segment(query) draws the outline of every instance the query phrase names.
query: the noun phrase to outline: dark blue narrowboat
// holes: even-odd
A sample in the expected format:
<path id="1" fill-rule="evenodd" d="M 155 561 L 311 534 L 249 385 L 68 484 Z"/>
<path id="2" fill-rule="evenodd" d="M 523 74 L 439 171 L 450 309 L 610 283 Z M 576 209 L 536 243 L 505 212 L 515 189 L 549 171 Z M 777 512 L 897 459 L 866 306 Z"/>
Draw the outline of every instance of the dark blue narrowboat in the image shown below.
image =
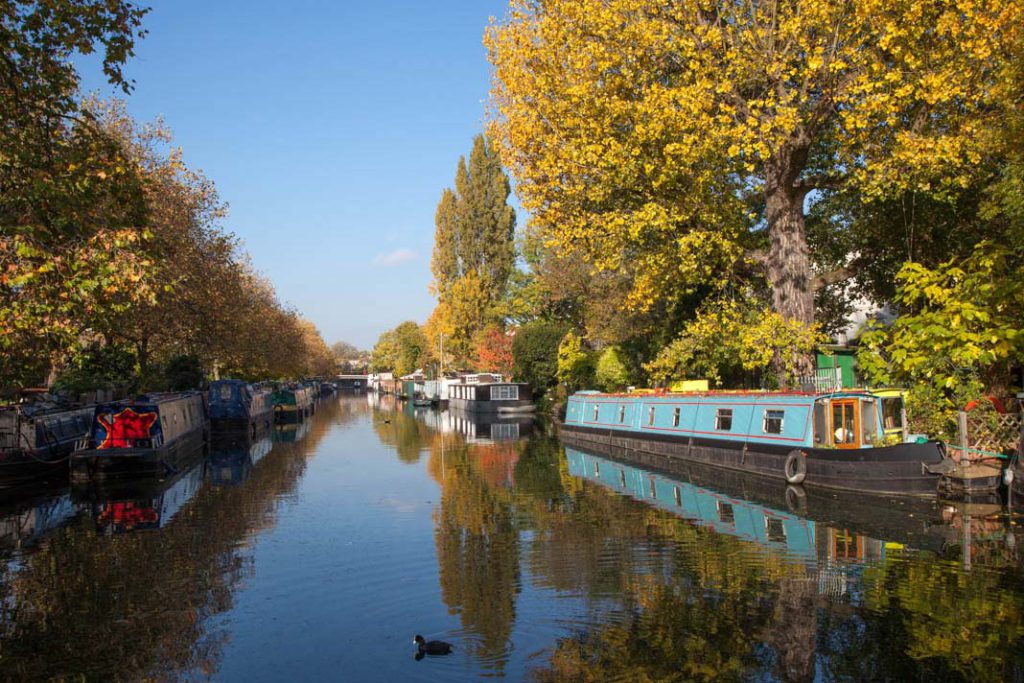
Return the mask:
<path id="1" fill-rule="evenodd" d="M 208 433 L 208 421 L 203 396 L 199 391 L 176 393 L 159 393 L 144 395 L 131 400 L 99 405 L 95 408 L 92 430 L 80 449 L 72 453 L 70 469 L 72 482 L 93 480 L 113 476 L 172 476 L 201 454 Z"/>
<path id="2" fill-rule="evenodd" d="M 773 392 L 714 392 L 606 394 L 580 391 L 569 399 L 561 437 L 569 442 L 605 444 L 774 478 L 786 483 L 892 495 L 935 495 L 945 457 L 943 443 L 922 438 L 907 442 L 883 429 L 883 407 L 881 398 L 867 391 L 852 390 L 829 393 Z"/>
<path id="3" fill-rule="evenodd" d="M 209 389 L 208 406 L 211 428 L 215 433 L 230 433 L 244 435 L 254 438 L 259 434 L 269 431 L 273 423 L 273 394 L 269 389 L 257 388 L 241 380 L 226 379 L 212 382 Z"/>
<path id="4" fill-rule="evenodd" d="M 67 473 L 66 461 L 78 442 L 88 434 L 93 419 L 93 408 L 68 408 L 49 403 L 39 403 L 0 408 L 0 485 L 9 485 L 35 478 L 59 475 L 62 479 Z"/>

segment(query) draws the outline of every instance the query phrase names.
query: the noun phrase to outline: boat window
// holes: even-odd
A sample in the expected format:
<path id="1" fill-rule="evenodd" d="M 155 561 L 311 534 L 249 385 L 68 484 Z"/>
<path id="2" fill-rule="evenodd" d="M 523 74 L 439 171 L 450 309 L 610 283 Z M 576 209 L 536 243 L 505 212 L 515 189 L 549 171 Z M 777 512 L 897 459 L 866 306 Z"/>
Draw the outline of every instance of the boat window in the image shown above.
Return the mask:
<path id="1" fill-rule="evenodd" d="M 730 409 L 719 408 L 716 413 L 715 430 L 730 431 L 732 426 L 733 411 Z"/>
<path id="2" fill-rule="evenodd" d="M 519 398 L 518 391 L 519 387 L 515 385 L 498 385 L 491 387 L 491 400 L 518 400 Z"/>
<path id="3" fill-rule="evenodd" d="M 673 491 L 674 499 L 677 506 L 681 506 L 681 495 L 680 490 L 678 486 L 674 486 Z"/>
<path id="4" fill-rule="evenodd" d="M 869 444 L 874 442 L 877 427 L 876 406 L 874 401 L 862 401 L 861 406 L 862 410 L 861 417 L 862 443 Z"/>
<path id="5" fill-rule="evenodd" d="M 673 412 L 673 416 L 672 427 L 678 427 L 680 423 L 680 414 L 681 410 L 679 407 L 675 407 Z"/>
<path id="6" fill-rule="evenodd" d="M 764 414 L 763 431 L 768 434 L 782 434 L 783 426 L 784 410 L 766 410 Z"/>
<path id="7" fill-rule="evenodd" d="M 886 431 L 895 430 L 902 430 L 903 426 L 902 412 L 903 404 L 902 397 L 897 396 L 882 399 L 882 404 L 883 426 Z"/>
<path id="8" fill-rule="evenodd" d="M 655 415 L 655 406 L 650 406 L 648 413 L 648 423 L 651 427 L 654 425 Z"/>
<path id="9" fill-rule="evenodd" d="M 232 389 L 231 385 L 227 384 L 222 384 L 219 388 L 219 396 L 221 400 L 228 401 L 231 399 Z"/>
<path id="10" fill-rule="evenodd" d="M 599 417 L 599 406 L 595 405 L 593 409 L 593 419 L 594 421 L 598 421 Z"/>
<path id="11" fill-rule="evenodd" d="M 619 409 L 619 418 L 618 416 L 619 423 L 624 423 L 625 411 L 625 406 L 620 404 Z"/>
<path id="12" fill-rule="evenodd" d="M 653 499 L 657 499 L 656 482 L 653 476 L 649 478 L 649 483 L 650 497 Z"/>
<path id="13" fill-rule="evenodd" d="M 624 470 L 620 469 L 619 471 L 619 475 L 620 485 L 622 488 L 626 488 L 626 481 L 625 474 Z"/>
<path id="14" fill-rule="evenodd" d="M 729 524 L 734 524 L 735 522 L 734 512 L 732 504 L 718 501 L 717 505 L 719 518 L 722 522 Z"/>
<path id="15" fill-rule="evenodd" d="M 816 444 L 822 444 L 827 442 L 827 437 L 826 406 L 825 402 L 819 400 L 814 407 L 814 440 Z"/>

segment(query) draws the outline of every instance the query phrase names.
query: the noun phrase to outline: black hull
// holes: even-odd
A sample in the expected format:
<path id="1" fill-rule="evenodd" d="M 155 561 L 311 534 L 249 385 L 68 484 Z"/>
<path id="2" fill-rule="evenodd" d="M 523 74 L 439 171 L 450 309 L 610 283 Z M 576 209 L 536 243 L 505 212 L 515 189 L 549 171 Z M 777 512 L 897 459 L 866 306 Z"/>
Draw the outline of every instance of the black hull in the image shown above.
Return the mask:
<path id="1" fill-rule="evenodd" d="M 22 450 L 5 453 L 0 457 L 0 488 L 9 488 L 30 481 L 38 480 L 67 481 L 67 460 L 74 448 L 74 441 L 68 441 L 56 444 L 47 449 L 29 453 Z"/>
<path id="2" fill-rule="evenodd" d="M 449 408 L 469 413 L 488 415 L 497 415 L 504 409 L 512 409 L 529 408 L 534 406 L 533 402 L 525 400 L 513 401 L 506 401 L 472 400 L 451 398 L 448 402 Z M 531 413 L 518 413 L 525 415 L 531 415 Z"/>
<path id="3" fill-rule="evenodd" d="M 940 476 L 927 471 L 925 465 L 933 467 L 943 460 L 943 453 L 938 442 L 929 442 L 922 444 L 902 444 L 880 448 L 844 450 L 836 449 L 799 448 L 806 456 L 806 486 L 889 495 L 932 496 L 936 494 Z M 786 483 L 785 464 L 793 447 L 681 437 L 659 434 L 639 434 L 564 424 L 561 428 L 561 437 L 567 444 L 594 444 L 618 447 L 673 460 L 680 460 L 763 476 Z"/>
<path id="4" fill-rule="evenodd" d="M 171 443 L 155 449 L 134 448 L 130 449 L 91 449 L 76 452 L 71 456 L 70 475 L 72 483 L 80 483 L 102 479 L 108 477 L 168 477 L 173 476 L 193 462 L 196 457 L 202 455 L 205 438 L 204 430 L 196 429 Z"/>
<path id="5" fill-rule="evenodd" d="M 219 435 L 231 437 L 245 436 L 254 438 L 259 435 L 268 432 L 274 423 L 275 418 L 273 412 L 267 412 L 250 418 L 241 417 L 231 418 L 211 418 L 211 431 L 214 436 Z"/>

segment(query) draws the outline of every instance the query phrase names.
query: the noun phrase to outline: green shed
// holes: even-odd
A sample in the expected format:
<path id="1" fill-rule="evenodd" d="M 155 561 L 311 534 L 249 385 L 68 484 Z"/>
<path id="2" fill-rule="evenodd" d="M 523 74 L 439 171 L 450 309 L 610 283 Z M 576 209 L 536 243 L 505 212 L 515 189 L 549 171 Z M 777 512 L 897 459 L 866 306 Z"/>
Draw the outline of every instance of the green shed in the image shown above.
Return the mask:
<path id="1" fill-rule="evenodd" d="M 837 368 L 841 371 L 842 388 L 853 388 L 857 386 L 855 349 L 845 346 L 830 346 L 819 349 L 816 353 L 816 369 L 821 370 L 833 370 Z"/>

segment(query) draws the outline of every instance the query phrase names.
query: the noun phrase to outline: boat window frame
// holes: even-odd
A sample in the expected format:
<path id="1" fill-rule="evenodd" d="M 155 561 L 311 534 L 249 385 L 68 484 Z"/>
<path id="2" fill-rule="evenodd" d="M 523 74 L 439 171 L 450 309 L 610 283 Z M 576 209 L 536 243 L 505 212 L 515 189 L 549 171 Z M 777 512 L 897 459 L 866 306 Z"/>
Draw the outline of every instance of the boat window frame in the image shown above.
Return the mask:
<path id="1" fill-rule="evenodd" d="M 673 409 L 672 427 L 677 429 L 680 425 L 681 415 L 681 408 L 677 406 Z"/>
<path id="2" fill-rule="evenodd" d="M 715 431 L 732 431 L 733 417 L 733 408 L 716 408 L 715 425 Z M 727 419 L 728 426 L 723 426 L 723 425 Z"/>
<path id="3" fill-rule="evenodd" d="M 599 421 L 599 405 L 595 404 L 593 407 L 593 421 L 595 422 Z"/>
<path id="4" fill-rule="evenodd" d="M 859 408 L 861 403 L 858 398 L 853 397 L 851 398 L 836 398 L 831 400 L 828 411 L 829 433 L 829 443 L 834 447 L 838 449 L 859 449 L 861 446 L 861 428 L 860 423 L 861 417 Z M 852 409 L 853 419 L 853 430 L 854 440 L 851 442 L 836 443 L 835 434 L 837 429 L 835 423 L 835 411 L 836 407 L 844 407 Z M 845 424 L 845 414 L 843 418 Z M 845 426 L 841 425 L 840 426 L 845 429 Z"/>
<path id="5" fill-rule="evenodd" d="M 626 408 L 625 404 L 619 404 L 619 423 L 622 424 L 624 423 L 625 414 Z"/>
<path id="6" fill-rule="evenodd" d="M 648 426 L 654 426 L 655 420 L 655 407 L 656 406 L 652 405 L 648 407 Z"/>
<path id="7" fill-rule="evenodd" d="M 778 435 L 784 434 L 785 413 L 785 409 L 770 408 L 766 408 L 763 413 L 762 430 L 763 434 Z M 776 418 L 768 414 L 777 412 L 777 416 L 778 431 L 770 430 L 769 427 L 770 421 L 774 422 Z"/>

